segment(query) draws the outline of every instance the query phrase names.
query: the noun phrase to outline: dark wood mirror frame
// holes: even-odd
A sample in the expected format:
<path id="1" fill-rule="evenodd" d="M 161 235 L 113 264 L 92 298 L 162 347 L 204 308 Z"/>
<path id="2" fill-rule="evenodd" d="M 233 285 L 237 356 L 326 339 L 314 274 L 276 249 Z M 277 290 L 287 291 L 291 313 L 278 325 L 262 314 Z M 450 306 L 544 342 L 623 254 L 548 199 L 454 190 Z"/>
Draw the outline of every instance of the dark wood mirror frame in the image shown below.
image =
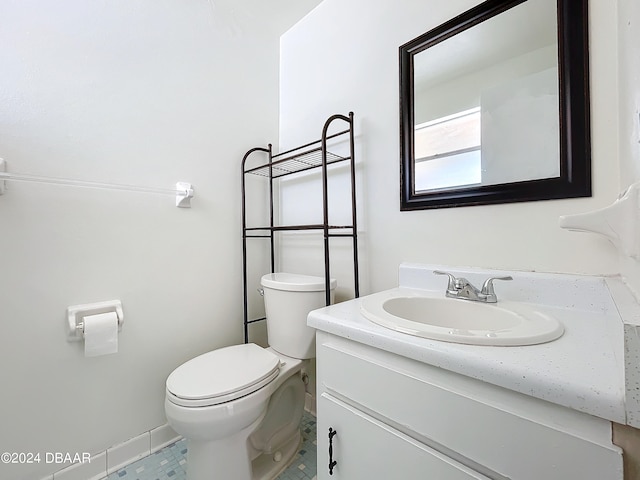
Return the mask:
<path id="1" fill-rule="evenodd" d="M 560 176 L 555 178 L 425 192 L 414 192 L 414 111 L 413 56 L 436 44 L 528 0 L 488 0 L 416 38 L 400 47 L 400 151 L 401 161 L 400 184 L 402 211 L 502 203 L 581 197 L 591 197 L 591 158 L 588 55 L 588 9 L 587 0 L 557 0 L 560 144 Z"/>

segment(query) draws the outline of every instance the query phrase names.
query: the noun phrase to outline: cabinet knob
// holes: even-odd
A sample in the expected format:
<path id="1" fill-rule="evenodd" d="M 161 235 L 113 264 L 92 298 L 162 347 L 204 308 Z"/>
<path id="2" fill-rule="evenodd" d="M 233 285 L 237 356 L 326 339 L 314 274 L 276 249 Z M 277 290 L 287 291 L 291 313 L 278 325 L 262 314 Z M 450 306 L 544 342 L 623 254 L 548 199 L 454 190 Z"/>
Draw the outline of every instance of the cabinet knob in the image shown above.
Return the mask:
<path id="1" fill-rule="evenodd" d="M 329 440 L 329 475 L 333 475 L 333 468 L 337 465 L 337 461 L 333 460 L 333 446 L 332 444 L 333 438 L 337 433 L 336 431 L 331 428 L 329 428 L 329 432 L 328 436 Z"/>

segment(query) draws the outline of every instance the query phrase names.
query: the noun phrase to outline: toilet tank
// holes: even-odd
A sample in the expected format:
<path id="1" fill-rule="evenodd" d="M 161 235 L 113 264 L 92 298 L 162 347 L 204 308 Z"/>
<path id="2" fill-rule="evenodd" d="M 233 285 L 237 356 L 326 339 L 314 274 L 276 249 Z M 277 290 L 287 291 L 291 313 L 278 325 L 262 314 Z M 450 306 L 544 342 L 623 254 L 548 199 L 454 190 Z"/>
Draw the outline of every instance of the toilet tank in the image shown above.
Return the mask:
<path id="1" fill-rule="evenodd" d="M 307 326 L 307 315 L 312 310 L 326 306 L 325 293 L 325 281 L 323 277 L 284 273 L 273 273 L 262 276 L 261 282 L 264 292 L 264 298 L 268 339 L 269 345 L 278 352 L 284 355 L 300 359 L 306 359 L 315 357 L 315 329 Z M 333 303 L 335 287 L 337 283 L 335 279 L 330 279 L 331 301 Z"/>

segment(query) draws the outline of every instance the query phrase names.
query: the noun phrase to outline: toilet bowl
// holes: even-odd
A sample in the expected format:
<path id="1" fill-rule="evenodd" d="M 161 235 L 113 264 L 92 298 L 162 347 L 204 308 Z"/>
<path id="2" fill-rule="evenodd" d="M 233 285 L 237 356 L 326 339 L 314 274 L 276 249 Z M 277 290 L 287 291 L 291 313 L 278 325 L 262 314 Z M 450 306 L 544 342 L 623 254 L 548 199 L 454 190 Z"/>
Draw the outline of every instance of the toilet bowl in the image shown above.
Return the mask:
<path id="1" fill-rule="evenodd" d="M 305 401 L 304 368 L 315 354 L 315 331 L 306 325 L 307 312 L 325 305 L 324 278 L 301 275 L 275 273 L 263 276 L 262 283 L 264 290 L 269 349 L 251 343 L 226 347 L 203 354 L 182 364 L 169 375 L 166 384 L 165 413 L 172 428 L 188 440 L 187 469 L 187 480 L 231 479 L 236 480 L 272 480 L 293 460 L 301 441 L 300 426 Z M 336 287 L 333 279 L 331 289 Z"/>
<path id="2" fill-rule="evenodd" d="M 221 478 L 246 479 L 262 478 L 253 474 L 252 462 L 263 454 L 272 456 L 271 462 L 276 470 L 294 454 L 299 442 L 299 425 L 303 412 L 305 391 L 301 375 L 303 360 L 289 358 L 270 349 L 264 349 L 254 344 L 244 344 L 216 350 L 197 357 L 177 368 L 168 378 L 165 411 L 171 427 L 189 440 L 187 466 L 188 480 L 212 480 L 212 472 L 217 472 Z M 274 399 L 287 399 L 287 404 L 278 406 Z M 281 423 L 265 422 L 275 416 Z M 224 372 L 220 377 L 215 375 L 221 368 Z M 234 377 L 230 372 L 240 373 Z M 267 416 L 269 409 L 274 413 Z"/>

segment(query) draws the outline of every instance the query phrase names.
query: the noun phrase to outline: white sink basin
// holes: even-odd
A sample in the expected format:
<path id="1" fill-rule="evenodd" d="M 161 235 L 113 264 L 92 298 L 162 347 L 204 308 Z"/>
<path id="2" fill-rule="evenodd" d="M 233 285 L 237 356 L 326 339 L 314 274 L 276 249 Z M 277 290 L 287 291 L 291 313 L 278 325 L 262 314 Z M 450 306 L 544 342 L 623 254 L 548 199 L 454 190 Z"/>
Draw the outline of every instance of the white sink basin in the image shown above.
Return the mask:
<path id="1" fill-rule="evenodd" d="M 395 289 L 363 297 L 361 303 L 361 312 L 368 320 L 387 328 L 411 335 L 450 342 L 479 345 L 508 346 L 530 345 L 548 342 L 556 339 L 563 334 L 564 328 L 556 319 L 527 305 L 506 301 L 490 304 L 449 298 L 430 292 L 407 289 Z"/>

